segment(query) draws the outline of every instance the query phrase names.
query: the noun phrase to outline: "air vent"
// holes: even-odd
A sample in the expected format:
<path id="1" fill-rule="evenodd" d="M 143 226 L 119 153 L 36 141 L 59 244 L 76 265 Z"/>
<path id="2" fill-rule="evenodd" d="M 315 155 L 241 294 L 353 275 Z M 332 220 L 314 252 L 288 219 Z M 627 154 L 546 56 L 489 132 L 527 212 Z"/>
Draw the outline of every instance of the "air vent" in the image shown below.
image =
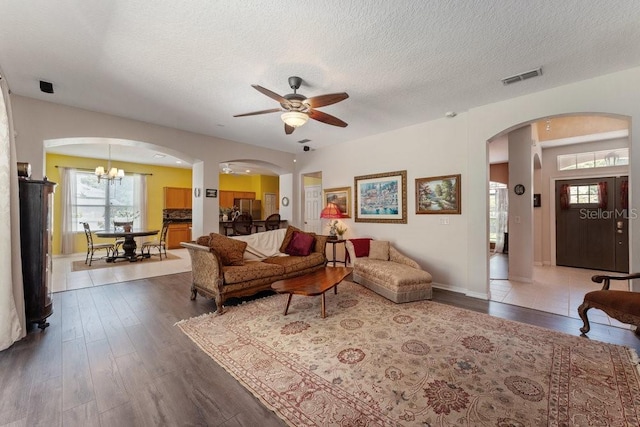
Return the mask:
<path id="1" fill-rule="evenodd" d="M 522 73 L 520 74 L 508 77 L 502 79 L 502 83 L 505 85 L 513 84 L 514 83 L 542 75 L 542 66 L 540 68 Z"/>
<path id="2" fill-rule="evenodd" d="M 310 139 L 303 139 L 296 142 L 300 143 L 307 143 L 311 141 Z"/>

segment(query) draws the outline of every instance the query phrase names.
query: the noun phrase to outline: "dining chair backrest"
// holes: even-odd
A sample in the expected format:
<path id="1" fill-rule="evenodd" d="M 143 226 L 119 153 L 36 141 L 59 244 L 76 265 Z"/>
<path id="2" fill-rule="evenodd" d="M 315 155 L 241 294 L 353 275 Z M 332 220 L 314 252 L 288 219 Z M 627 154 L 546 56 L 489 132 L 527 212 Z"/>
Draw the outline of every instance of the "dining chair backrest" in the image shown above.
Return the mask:
<path id="1" fill-rule="evenodd" d="M 276 230 L 280 228 L 280 224 L 281 218 L 280 214 L 275 213 L 268 216 L 265 221 L 265 230 L 267 231 L 272 230 Z"/>
<path id="2" fill-rule="evenodd" d="M 170 221 L 164 221 L 163 224 L 160 236 L 160 242 L 162 243 L 166 243 L 166 239 L 168 231 L 169 225 L 172 222 Z"/>
<path id="3" fill-rule="evenodd" d="M 233 221 L 233 226 L 234 234 L 239 235 L 247 235 L 251 234 L 253 224 L 252 215 L 244 213 L 237 216 Z"/>
<path id="4" fill-rule="evenodd" d="M 87 241 L 88 246 L 92 246 L 93 244 L 92 234 L 90 228 L 89 224 L 86 222 L 82 222 L 85 234 Z"/>

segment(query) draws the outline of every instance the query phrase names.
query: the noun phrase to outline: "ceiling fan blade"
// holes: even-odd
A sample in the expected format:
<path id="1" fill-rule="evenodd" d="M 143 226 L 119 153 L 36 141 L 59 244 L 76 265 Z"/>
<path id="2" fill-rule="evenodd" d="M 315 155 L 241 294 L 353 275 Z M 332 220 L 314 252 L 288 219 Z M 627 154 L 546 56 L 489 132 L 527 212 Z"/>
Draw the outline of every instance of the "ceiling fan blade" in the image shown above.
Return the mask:
<path id="1" fill-rule="evenodd" d="M 295 129 L 295 127 L 289 126 L 289 125 L 285 123 L 284 125 L 285 127 L 285 133 L 288 135 L 292 133 Z"/>
<path id="2" fill-rule="evenodd" d="M 315 120 L 328 124 L 341 127 L 347 127 L 348 125 L 347 123 L 336 117 L 326 113 L 316 110 L 310 110 L 308 113 L 309 117 Z"/>
<path id="3" fill-rule="evenodd" d="M 287 99 L 276 93 L 261 86 L 257 85 L 252 85 L 253 89 L 254 88 L 265 95 L 273 99 L 282 104 L 288 104 L 289 102 Z"/>
<path id="4" fill-rule="evenodd" d="M 334 104 L 346 99 L 350 96 L 347 93 L 343 92 L 341 93 L 336 93 L 317 96 L 306 99 L 304 103 L 308 104 L 311 108 L 315 108 L 329 105 Z"/>
<path id="5" fill-rule="evenodd" d="M 271 109 L 258 111 L 247 113 L 235 115 L 232 117 L 239 117 L 255 115 L 270 113 L 284 111 L 280 108 L 273 108 L 275 109 Z"/>

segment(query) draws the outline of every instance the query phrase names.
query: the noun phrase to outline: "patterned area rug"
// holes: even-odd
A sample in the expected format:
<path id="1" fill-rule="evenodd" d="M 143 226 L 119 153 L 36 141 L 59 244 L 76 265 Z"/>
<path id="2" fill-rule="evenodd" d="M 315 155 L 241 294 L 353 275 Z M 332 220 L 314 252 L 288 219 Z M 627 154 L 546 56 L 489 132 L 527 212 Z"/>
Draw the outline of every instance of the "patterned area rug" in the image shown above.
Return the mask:
<path id="1" fill-rule="evenodd" d="M 209 314 L 179 322 L 178 326 L 200 347 L 266 405 L 292 426 L 338 425 L 351 426 L 417 425 L 424 426 L 640 426 L 640 378 L 636 353 L 624 347 L 589 340 L 428 301 L 396 305 L 357 284 L 342 282 L 336 295 L 327 291 L 327 318 L 320 318 L 320 297 L 294 296 L 287 316 L 282 315 L 287 295 L 277 295 L 227 308 L 224 315 Z"/>

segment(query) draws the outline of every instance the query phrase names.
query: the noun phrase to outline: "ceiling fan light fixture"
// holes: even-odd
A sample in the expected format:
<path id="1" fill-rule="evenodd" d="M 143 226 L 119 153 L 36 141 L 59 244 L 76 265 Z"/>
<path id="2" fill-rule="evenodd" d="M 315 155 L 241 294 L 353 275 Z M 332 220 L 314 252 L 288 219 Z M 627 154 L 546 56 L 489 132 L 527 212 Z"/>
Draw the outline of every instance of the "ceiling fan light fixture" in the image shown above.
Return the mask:
<path id="1" fill-rule="evenodd" d="M 303 125 L 308 121 L 309 117 L 307 114 L 301 112 L 295 111 L 289 111 L 282 114 L 281 118 L 283 122 L 292 127 L 295 128 L 299 127 Z"/>

